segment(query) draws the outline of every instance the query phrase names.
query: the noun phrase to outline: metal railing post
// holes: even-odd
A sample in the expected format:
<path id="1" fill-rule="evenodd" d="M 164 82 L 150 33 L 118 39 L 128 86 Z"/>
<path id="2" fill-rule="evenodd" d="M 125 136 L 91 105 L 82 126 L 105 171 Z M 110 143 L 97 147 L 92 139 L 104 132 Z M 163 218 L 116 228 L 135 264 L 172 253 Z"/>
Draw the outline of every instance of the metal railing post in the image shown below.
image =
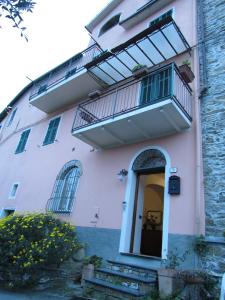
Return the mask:
<path id="1" fill-rule="evenodd" d="M 173 97 L 176 95 L 174 95 L 174 91 L 175 85 L 174 87 L 175 81 L 175 70 L 174 63 L 173 63 L 171 68 L 172 68 L 171 74 L 172 72 L 171 77 L 170 90 L 170 94 L 172 98 Z"/>
<path id="2" fill-rule="evenodd" d="M 113 118 L 114 118 L 116 107 L 117 101 L 118 89 L 116 89 L 115 96 L 113 104 L 114 104 L 113 107 L 112 119 Z"/>

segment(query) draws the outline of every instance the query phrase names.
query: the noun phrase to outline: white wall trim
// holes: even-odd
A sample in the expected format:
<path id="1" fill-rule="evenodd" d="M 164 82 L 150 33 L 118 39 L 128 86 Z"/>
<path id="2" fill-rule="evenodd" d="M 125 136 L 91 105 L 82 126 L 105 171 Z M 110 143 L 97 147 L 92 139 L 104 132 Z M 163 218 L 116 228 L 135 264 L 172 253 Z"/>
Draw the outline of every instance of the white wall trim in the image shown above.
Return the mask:
<path id="1" fill-rule="evenodd" d="M 166 259 L 168 251 L 168 238 L 169 216 L 170 200 L 170 196 L 168 192 L 168 185 L 170 173 L 171 162 L 170 157 L 167 151 L 159 146 L 149 146 L 142 149 L 137 152 L 133 157 L 129 165 L 127 183 L 125 196 L 124 203 L 124 207 L 122 219 L 121 233 L 119 251 L 120 252 L 128 253 L 129 251 L 131 235 L 131 229 L 133 220 L 132 215 L 133 217 L 133 212 L 135 192 L 136 184 L 136 176 L 132 169 L 133 164 L 136 157 L 146 150 L 156 149 L 162 152 L 165 157 L 166 161 L 165 174 L 164 200 L 163 226 L 162 249 L 162 259 Z"/>

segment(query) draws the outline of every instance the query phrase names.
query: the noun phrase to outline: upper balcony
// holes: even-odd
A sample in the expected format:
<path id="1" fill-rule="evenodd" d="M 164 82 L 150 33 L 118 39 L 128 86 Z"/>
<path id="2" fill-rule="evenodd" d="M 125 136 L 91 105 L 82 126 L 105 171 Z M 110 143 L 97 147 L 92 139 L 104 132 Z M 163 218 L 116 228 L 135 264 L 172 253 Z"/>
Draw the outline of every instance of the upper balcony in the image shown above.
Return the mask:
<path id="1" fill-rule="evenodd" d="M 31 91 L 30 98 L 30 103 L 46 113 L 50 113 L 56 110 L 69 105 L 76 101 L 86 97 L 89 92 L 100 87 L 99 83 L 90 76 L 84 66 L 98 56 L 102 51 L 98 45 L 94 44 L 82 52 L 77 54 L 56 68 L 39 78 L 35 81 Z"/>
<path id="2" fill-rule="evenodd" d="M 107 88 L 131 77 L 133 68 L 138 65 L 145 65 L 149 68 L 157 66 L 171 58 L 184 52 L 190 51 L 190 47 L 179 28 L 171 17 L 168 17 L 153 25 L 136 35 L 126 42 L 110 50 L 103 51 L 97 43 L 93 45 L 43 76 L 35 81 L 30 96 L 30 103 L 45 112 L 49 113 L 87 98 L 89 93 L 95 90 Z"/>
<path id="3" fill-rule="evenodd" d="M 178 69 L 174 63 L 162 67 L 142 78 L 125 84 L 107 93 L 103 94 L 96 99 L 85 102 L 81 104 L 77 107 L 75 118 L 72 130 L 73 135 L 87 143 L 98 148 L 110 148 L 141 141 L 173 134 L 187 129 L 191 126 L 192 114 L 192 94 L 191 89 L 181 76 Z"/>

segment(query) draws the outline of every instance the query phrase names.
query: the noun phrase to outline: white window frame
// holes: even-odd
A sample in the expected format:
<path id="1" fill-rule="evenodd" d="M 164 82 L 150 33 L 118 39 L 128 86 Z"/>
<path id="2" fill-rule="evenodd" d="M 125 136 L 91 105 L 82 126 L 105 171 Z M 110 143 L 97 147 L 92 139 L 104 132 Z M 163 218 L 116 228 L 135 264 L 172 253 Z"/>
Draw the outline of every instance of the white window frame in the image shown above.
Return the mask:
<path id="1" fill-rule="evenodd" d="M 14 211 L 14 213 L 12 214 L 14 214 L 16 210 L 15 207 L 3 207 L 0 211 L 0 219 L 6 217 L 5 212 L 5 211 L 10 210 L 10 211 Z"/>
<path id="2" fill-rule="evenodd" d="M 20 186 L 20 183 L 18 182 L 14 182 L 11 187 L 9 194 L 8 199 L 15 199 L 17 195 L 19 186 Z M 16 192 L 15 190 L 15 194 L 13 197 L 12 193 L 15 185 L 17 185 Z"/>

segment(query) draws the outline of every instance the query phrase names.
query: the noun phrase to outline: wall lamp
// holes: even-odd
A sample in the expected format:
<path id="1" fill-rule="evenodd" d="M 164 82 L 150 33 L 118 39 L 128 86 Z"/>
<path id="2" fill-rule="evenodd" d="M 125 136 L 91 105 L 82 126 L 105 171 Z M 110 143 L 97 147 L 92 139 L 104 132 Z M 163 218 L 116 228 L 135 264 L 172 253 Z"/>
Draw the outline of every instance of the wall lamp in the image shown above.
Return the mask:
<path id="1" fill-rule="evenodd" d="M 125 169 L 122 169 L 122 171 L 121 169 L 117 175 L 118 179 L 122 182 L 124 181 L 128 173 L 129 172 Z"/>

